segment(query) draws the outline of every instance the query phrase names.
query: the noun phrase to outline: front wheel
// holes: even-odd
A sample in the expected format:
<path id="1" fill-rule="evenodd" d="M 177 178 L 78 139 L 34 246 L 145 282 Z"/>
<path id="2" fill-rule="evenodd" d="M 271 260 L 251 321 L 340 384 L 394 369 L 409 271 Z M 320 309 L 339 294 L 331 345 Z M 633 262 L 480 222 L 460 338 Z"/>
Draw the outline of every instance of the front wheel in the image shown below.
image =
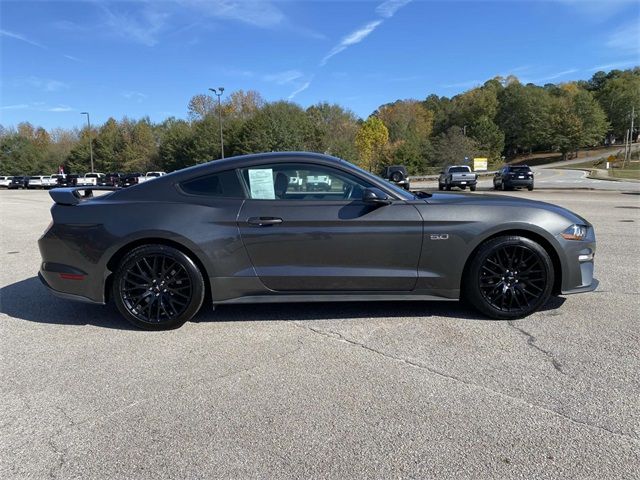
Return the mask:
<path id="1" fill-rule="evenodd" d="M 179 250 L 165 245 L 146 245 L 134 249 L 125 256 L 116 270 L 111 294 L 119 311 L 126 319 L 138 327 L 150 330 L 161 330 L 179 327 L 195 315 L 203 303 L 205 290 L 203 276 L 191 258 Z"/>
<path id="2" fill-rule="evenodd" d="M 501 236 L 483 243 L 464 272 L 462 296 L 478 310 L 493 319 L 507 320 L 525 317 L 537 310 L 546 303 L 551 294 L 554 276 L 553 264 L 547 252 L 537 243 L 525 237 L 517 236 Z"/>

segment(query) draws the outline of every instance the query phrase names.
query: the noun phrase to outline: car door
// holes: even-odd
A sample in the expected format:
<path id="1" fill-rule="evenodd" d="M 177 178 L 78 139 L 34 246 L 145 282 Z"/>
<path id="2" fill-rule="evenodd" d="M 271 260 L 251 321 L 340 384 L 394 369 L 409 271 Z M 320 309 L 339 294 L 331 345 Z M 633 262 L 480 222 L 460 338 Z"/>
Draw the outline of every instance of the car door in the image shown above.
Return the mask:
<path id="1" fill-rule="evenodd" d="M 238 224 L 242 239 L 257 275 L 267 288 L 278 291 L 411 291 L 416 284 L 417 270 L 422 244 L 422 219 L 416 208 L 402 200 L 394 200 L 391 204 L 377 207 L 365 204 L 362 200 L 362 194 L 370 185 L 366 180 L 344 170 L 322 165 L 299 163 L 275 163 L 243 168 L 240 173 L 246 184 L 248 196 L 239 213 Z M 292 175 L 304 179 L 299 191 L 288 191 Z M 315 181 L 324 177 L 321 188 Z"/>

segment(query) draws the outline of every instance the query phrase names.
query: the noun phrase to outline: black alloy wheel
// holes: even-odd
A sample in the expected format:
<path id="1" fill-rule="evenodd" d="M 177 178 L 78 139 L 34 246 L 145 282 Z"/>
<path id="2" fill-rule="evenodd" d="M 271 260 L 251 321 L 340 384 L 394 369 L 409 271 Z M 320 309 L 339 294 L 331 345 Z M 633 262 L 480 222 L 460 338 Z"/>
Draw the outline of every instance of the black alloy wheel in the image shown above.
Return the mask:
<path id="1" fill-rule="evenodd" d="M 181 251 L 165 245 L 146 245 L 135 249 L 125 256 L 115 274 L 112 294 L 118 309 L 125 318 L 138 327 L 151 330 L 159 330 L 177 328 L 193 317 L 201 307 L 204 297 L 204 282 L 201 272 L 191 259 Z"/>
<path id="2" fill-rule="evenodd" d="M 551 294 L 554 276 L 553 264 L 547 252 L 537 243 L 525 237 L 513 236 L 504 236 L 490 240 L 481 246 L 465 273 L 463 295 L 470 303 L 487 316 L 497 319 L 512 319 L 524 317 L 534 312 L 546 303 Z"/>

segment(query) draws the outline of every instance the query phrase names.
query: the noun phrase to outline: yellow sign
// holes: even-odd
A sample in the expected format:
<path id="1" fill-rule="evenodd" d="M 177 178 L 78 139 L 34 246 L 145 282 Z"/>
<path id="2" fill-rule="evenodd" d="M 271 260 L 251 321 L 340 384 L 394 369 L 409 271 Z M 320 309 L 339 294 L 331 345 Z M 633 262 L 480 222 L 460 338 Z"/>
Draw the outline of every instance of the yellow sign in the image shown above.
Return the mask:
<path id="1" fill-rule="evenodd" d="M 473 159 L 474 171 L 487 171 L 488 167 L 488 159 L 486 158 L 475 158 Z"/>

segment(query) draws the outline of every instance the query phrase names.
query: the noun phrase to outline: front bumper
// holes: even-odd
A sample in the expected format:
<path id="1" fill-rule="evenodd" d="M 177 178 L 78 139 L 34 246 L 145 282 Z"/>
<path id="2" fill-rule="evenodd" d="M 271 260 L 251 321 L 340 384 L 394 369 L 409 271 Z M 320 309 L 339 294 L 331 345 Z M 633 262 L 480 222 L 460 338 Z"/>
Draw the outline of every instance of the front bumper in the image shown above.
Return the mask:
<path id="1" fill-rule="evenodd" d="M 583 241 L 569 240 L 565 240 L 560 236 L 556 237 L 561 246 L 562 279 L 561 294 L 571 294 L 589 292 L 595 290 L 599 283 L 594 277 L 594 262 L 596 250 L 596 244 L 595 233 L 593 227 L 589 225 L 587 237 Z"/>

